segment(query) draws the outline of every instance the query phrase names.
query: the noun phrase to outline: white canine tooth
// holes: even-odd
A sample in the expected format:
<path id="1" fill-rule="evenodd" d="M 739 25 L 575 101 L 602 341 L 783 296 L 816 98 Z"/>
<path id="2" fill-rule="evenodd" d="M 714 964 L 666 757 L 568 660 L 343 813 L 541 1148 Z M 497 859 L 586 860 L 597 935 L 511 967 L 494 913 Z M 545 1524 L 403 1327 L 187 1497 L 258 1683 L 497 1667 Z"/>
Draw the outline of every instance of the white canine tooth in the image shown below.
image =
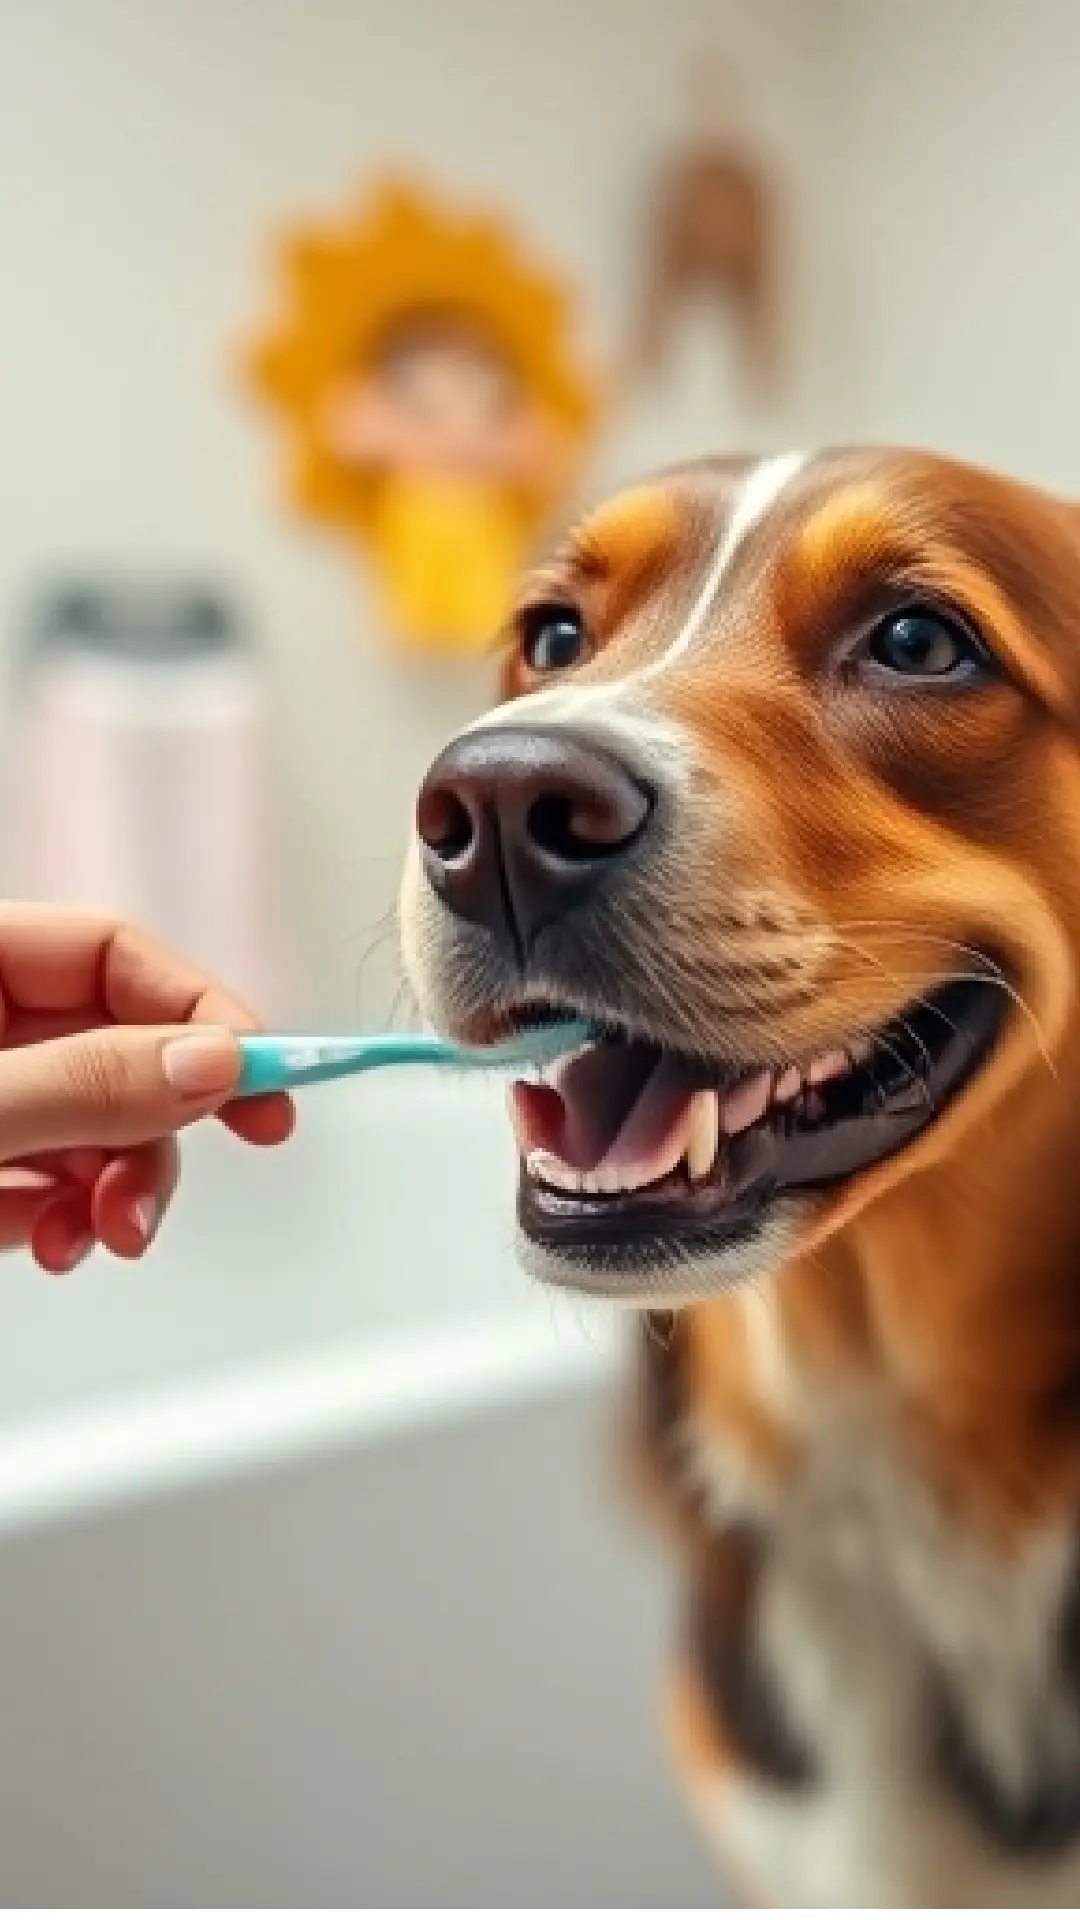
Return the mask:
<path id="1" fill-rule="evenodd" d="M 714 1089 L 700 1089 L 691 1098 L 686 1139 L 686 1159 L 690 1181 L 700 1181 L 708 1175 L 716 1159 L 720 1136 L 719 1097 Z"/>
<path id="2" fill-rule="evenodd" d="M 802 1077 L 798 1068 L 789 1066 L 777 1079 L 774 1096 L 777 1102 L 784 1103 L 791 1101 L 798 1095 L 802 1084 Z"/>

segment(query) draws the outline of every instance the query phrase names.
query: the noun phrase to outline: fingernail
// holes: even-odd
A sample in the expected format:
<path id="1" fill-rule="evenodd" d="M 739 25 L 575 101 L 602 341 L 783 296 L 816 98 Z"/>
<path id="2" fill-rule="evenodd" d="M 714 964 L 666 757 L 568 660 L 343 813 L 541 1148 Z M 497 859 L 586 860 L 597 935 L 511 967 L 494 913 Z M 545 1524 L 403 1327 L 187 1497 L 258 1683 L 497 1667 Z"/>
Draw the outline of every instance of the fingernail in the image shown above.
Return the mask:
<path id="1" fill-rule="evenodd" d="M 239 1077 L 240 1057 L 235 1037 L 225 1030 L 208 1031 L 182 1035 L 167 1042 L 163 1050 L 162 1064 L 165 1077 L 174 1090 L 187 1097 L 209 1098 L 229 1094 Z"/>
<path id="2" fill-rule="evenodd" d="M 151 1197 L 142 1197 L 132 1202 L 128 1208 L 129 1217 L 142 1240 L 147 1244 L 152 1238 L 158 1222 L 158 1209 L 156 1201 Z"/>
<path id="3" fill-rule="evenodd" d="M 66 1261 L 60 1271 L 65 1274 L 70 1273 L 87 1258 L 94 1248 L 94 1239 L 91 1234 L 87 1234 L 76 1241 Z"/>

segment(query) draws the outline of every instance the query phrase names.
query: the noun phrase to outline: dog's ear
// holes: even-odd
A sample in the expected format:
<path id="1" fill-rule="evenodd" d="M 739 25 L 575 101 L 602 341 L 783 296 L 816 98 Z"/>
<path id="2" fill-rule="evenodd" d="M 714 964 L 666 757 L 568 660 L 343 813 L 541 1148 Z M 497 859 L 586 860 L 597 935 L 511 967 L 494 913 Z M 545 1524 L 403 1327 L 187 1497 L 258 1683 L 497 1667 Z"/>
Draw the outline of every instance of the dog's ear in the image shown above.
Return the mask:
<path id="1" fill-rule="evenodd" d="M 940 523 L 950 542 L 976 569 L 968 574 L 969 600 L 993 600 L 1007 622 L 1010 648 L 1016 653 L 1025 679 L 1060 717 L 1080 731 L 1080 505 L 990 472 L 972 476 L 969 469 L 963 492 L 948 499 Z"/>
<path id="2" fill-rule="evenodd" d="M 1080 503 L 1053 497 L 1024 488 L 1025 511 L 1008 544 L 1014 597 L 1018 599 L 1025 626 L 1025 638 L 1032 650 L 1031 679 L 1055 711 L 1080 735 Z"/>

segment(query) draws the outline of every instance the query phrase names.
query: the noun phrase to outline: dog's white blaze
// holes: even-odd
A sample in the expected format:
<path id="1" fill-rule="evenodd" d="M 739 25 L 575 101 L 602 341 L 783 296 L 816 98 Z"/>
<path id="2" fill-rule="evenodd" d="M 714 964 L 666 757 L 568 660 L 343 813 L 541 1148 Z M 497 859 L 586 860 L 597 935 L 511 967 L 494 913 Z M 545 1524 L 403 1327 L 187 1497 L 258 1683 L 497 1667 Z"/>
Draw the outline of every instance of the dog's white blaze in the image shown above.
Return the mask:
<path id="1" fill-rule="evenodd" d="M 465 731 L 478 731 L 496 727 L 588 725 L 616 751 L 622 747 L 645 765 L 661 766 L 678 786 L 690 778 L 693 767 L 693 747 L 685 729 L 651 711 L 648 704 L 634 697 L 636 688 L 664 672 L 689 649 L 706 620 L 728 570 L 744 541 L 810 457 L 805 452 L 792 452 L 760 462 L 746 478 L 691 609 L 675 637 L 660 658 L 615 679 L 587 684 L 564 683 L 503 703 L 477 718 Z"/>
<path id="2" fill-rule="evenodd" d="M 684 786 L 693 775 L 694 747 L 686 729 L 652 711 L 648 702 L 635 697 L 637 689 L 664 672 L 688 650 L 705 623 L 728 570 L 748 535 L 764 518 L 787 485 L 809 461 L 806 452 L 791 452 L 759 462 L 745 479 L 693 604 L 674 639 L 658 659 L 613 680 L 583 684 L 562 683 L 501 704 L 472 722 L 465 732 L 536 724 L 557 727 L 589 726 L 601 743 L 629 752 L 639 764 L 661 768 L 676 787 Z"/>
<path id="3" fill-rule="evenodd" d="M 677 789 L 689 779 L 693 767 L 689 740 L 681 727 L 648 710 L 644 704 L 624 697 L 632 676 L 623 679 L 587 685 L 564 684 L 504 702 L 469 724 L 466 733 L 497 728 L 527 727 L 531 724 L 554 727 L 585 726 L 598 744 L 627 753 L 635 764 L 664 772 Z"/>
<path id="4" fill-rule="evenodd" d="M 664 672 L 689 649 L 712 609 L 723 579 L 746 538 L 770 510 L 783 490 L 807 463 L 808 455 L 803 452 L 792 452 L 760 462 L 747 477 L 691 609 L 677 635 L 659 659 L 640 669 L 635 677 L 646 680 Z"/>

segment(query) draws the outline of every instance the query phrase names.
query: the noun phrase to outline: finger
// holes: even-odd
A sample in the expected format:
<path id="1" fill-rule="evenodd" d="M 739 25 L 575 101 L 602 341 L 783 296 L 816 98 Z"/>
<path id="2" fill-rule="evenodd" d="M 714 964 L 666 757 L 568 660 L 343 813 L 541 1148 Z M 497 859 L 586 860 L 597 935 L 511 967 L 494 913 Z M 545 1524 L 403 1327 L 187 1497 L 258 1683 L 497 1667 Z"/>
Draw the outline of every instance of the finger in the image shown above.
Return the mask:
<path id="1" fill-rule="evenodd" d="M 5 903 L 0 918 L 0 977 L 7 1002 L 26 1013 L 59 1014 L 90 1011 L 96 1024 L 104 1014 L 121 1024 L 175 1024 L 195 1018 L 241 1030 L 257 1025 L 250 1008 L 207 973 L 143 930 L 112 916 L 41 904 Z"/>
<path id="2" fill-rule="evenodd" d="M 21 1155 L 17 1163 L 8 1162 L 7 1167 L 0 1171 L 0 1182 L 4 1179 L 6 1173 L 31 1173 L 47 1177 L 52 1182 L 72 1182 L 92 1188 L 109 1158 L 103 1149 L 81 1148 L 66 1151 Z"/>
<path id="3" fill-rule="evenodd" d="M 57 1182 L 42 1174 L 26 1173 L 13 1174 L 6 1171 L 0 1176 L 0 1253 L 28 1245 L 38 1219 L 49 1200 L 58 1191 Z"/>
<path id="4" fill-rule="evenodd" d="M 231 1132 L 251 1145 L 265 1147 L 281 1145 L 292 1136 L 296 1121 L 296 1109 L 290 1097 L 283 1094 L 266 1094 L 228 1103 L 220 1112 L 218 1116 Z"/>
<path id="5" fill-rule="evenodd" d="M 29 1009 L 9 1004 L 2 1037 L 4 1047 L 16 1047 L 94 1029 L 114 1021 L 123 1024 L 176 1024 L 187 1020 L 190 1014 L 182 1009 L 174 1013 L 165 1008 L 157 1012 L 151 1011 L 147 1002 L 140 1003 L 145 1011 L 123 1017 L 103 1001 L 59 1010 Z M 237 1032 L 257 1030 L 258 1022 L 245 1004 L 213 988 L 198 1002 L 199 1012 L 192 1011 L 190 1017 L 203 1023 L 228 1025 Z M 214 1012 L 215 1006 L 221 1007 L 221 1019 Z"/>
<path id="6" fill-rule="evenodd" d="M 77 1006 L 96 1005 L 101 997 L 104 956 L 121 923 L 113 916 L 50 905 L 5 902 L 0 917 L 0 975 L 8 1000 L 24 1008 L 57 1011 Z"/>
<path id="7" fill-rule="evenodd" d="M 148 981 L 130 980 L 120 992 L 113 995 L 114 1006 L 82 1004 L 61 1010 L 29 1009 L 13 1005 L 8 1008 L 6 1028 L 2 1028 L 4 1045 L 14 1048 L 95 1029 L 109 1016 L 134 1020 L 142 1017 L 154 998 L 167 1009 L 171 1003 L 175 1019 L 187 1018 L 189 1010 L 193 1023 L 221 1023 L 238 1032 L 254 1030 L 259 1024 L 249 1008 L 240 1000 L 214 985 L 202 991 L 193 1009 L 188 1009 L 184 994 L 171 994 L 163 988 L 159 975 L 157 992 Z M 294 1132 L 296 1116 L 292 1101 L 285 1095 L 268 1095 L 249 1099 L 227 1106 L 220 1117 L 233 1133 L 250 1144 L 262 1146 L 281 1145 Z M 145 959 L 142 943 L 137 951 Z"/>
<path id="8" fill-rule="evenodd" d="M 43 1206 L 34 1225 L 30 1239 L 31 1250 L 36 1261 L 47 1272 L 61 1274 L 69 1272 L 86 1259 L 93 1249 L 94 1241 L 90 1217 L 91 1196 L 84 1189 L 72 1188 Z"/>
<path id="9" fill-rule="evenodd" d="M 144 1253 L 155 1237 L 179 1178 L 179 1149 L 172 1137 L 126 1152 L 110 1162 L 101 1175 L 93 1191 L 90 1216 L 95 1238 L 120 1258 L 135 1259 Z"/>
<path id="10" fill-rule="evenodd" d="M 108 1023 L 107 1009 L 98 1004 L 80 1004 L 69 1009 L 55 1010 L 27 1009 L 12 1003 L 8 1006 L 6 1024 L 3 1031 L 3 1043 L 6 1048 L 38 1043 L 43 1040 L 62 1037 Z"/>
<path id="11" fill-rule="evenodd" d="M 295 1129 L 296 1113 L 292 1099 L 283 1093 L 247 1097 L 229 1102 L 221 1108 L 218 1116 L 234 1135 L 252 1145 L 263 1147 L 277 1146 L 289 1139 Z M 107 1158 L 103 1150 L 84 1148 L 61 1153 L 29 1153 L 19 1156 L 23 1164 L 51 1172 L 65 1171 L 82 1183 L 93 1185 Z M 4 1069 L 0 1064 L 0 1089 Z"/>
<path id="12" fill-rule="evenodd" d="M 0 1166 L 0 1185 L 21 1184 L 32 1180 L 44 1186 L 71 1183 L 92 1185 L 103 1167 L 107 1156 L 101 1150 L 79 1149 L 68 1153 L 31 1153 L 11 1158 Z"/>
<path id="13" fill-rule="evenodd" d="M 254 1030 L 260 1023 L 250 1006 L 213 977 L 140 929 L 124 926 L 116 930 L 105 951 L 102 964 L 102 998 L 112 1020 L 126 1024 L 196 1021 L 241 1031 Z"/>
<path id="14" fill-rule="evenodd" d="M 82 1186 L 93 1188 L 109 1157 L 102 1148 L 84 1148 L 71 1149 L 56 1156 L 54 1163 L 62 1173 L 67 1175 Z"/>
<path id="15" fill-rule="evenodd" d="M 97 914 L 84 914 L 56 906 L 40 906 L 17 901 L 5 902 L 0 917 L 0 975 L 7 1003 L 48 1009 L 90 1005 L 97 997 L 100 978 L 100 955 L 115 923 Z"/>
<path id="16" fill-rule="evenodd" d="M 52 1150 L 88 1147 L 120 1148 L 143 1144 L 167 1135 L 222 1106 L 233 1092 L 240 1072 L 239 1048 L 234 1034 L 222 1029 L 114 1027 L 0 1054 L 0 1162 Z"/>

